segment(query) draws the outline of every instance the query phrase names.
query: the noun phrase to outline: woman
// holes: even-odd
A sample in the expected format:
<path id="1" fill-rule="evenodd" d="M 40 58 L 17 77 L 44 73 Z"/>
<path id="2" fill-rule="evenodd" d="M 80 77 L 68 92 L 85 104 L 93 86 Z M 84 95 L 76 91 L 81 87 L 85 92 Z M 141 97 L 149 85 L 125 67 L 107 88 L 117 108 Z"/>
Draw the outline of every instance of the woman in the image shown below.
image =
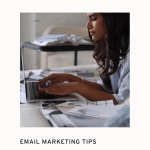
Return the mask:
<path id="1" fill-rule="evenodd" d="M 90 39 L 94 42 L 95 46 L 93 57 L 94 57 L 99 66 L 100 77 L 97 83 L 90 82 L 78 77 L 74 76 L 70 74 L 53 74 L 39 81 L 37 84 L 40 84 L 39 90 L 41 90 L 36 93 L 39 94 L 45 92 L 49 94 L 59 95 L 63 95 L 73 93 L 77 93 L 88 99 L 92 101 L 105 101 L 113 99 L 114 104 L 120 104 L 124 102 L 129 96 L 130 92 L 129 82 L 130 78 L 130 71 L 129 48 L 129 13 L 87 13 L 88 21 L 86 26 L 88 29 Z M 41 88 L 47 80 L 50 80 L 50 85 L 45 88 Z M 67 80 L 70 83 L 62 83 Z"/>

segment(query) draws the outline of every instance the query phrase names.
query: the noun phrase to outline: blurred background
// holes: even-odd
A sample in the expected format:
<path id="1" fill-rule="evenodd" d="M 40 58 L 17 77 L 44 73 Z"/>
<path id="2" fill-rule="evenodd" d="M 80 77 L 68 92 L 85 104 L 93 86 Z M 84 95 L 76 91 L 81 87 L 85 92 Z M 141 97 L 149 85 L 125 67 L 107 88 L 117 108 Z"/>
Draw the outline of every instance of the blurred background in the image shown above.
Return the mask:
<path id="1" fill-rule="evenodd" d="M 47 34 L 50 34 L 51 32 L 46 30 L 52 27 L 82 27 L 86 28 L 84 30 L 88 30 L 86 29 L 87 18 L 86 13 L 20 13 L 20 44 L 26 42 L 31 42 L 35 40 L 37 38 Z M 74 62 L 73 57 L 74 59 L 74 52 L 63 52 L 59 54 L 53 53 L 47 54 L 44 52 L 37 52 L 37 51 L 25 48 L 24 57 L 25 64 L 25 68 L 26 70 L 35 69 L 43 69 L 47 68 L 68 66 L 73 66 Z M 95 62 L 92 55 L 94 53 L 91 51 L 89 52 L 78 52 L 78 65 L 94 64 Z M 46 67 L 45 63 L 47 63 L 48 60 L 48 64 Z M 84 33 L 88 36 L 88 32 Z"/>

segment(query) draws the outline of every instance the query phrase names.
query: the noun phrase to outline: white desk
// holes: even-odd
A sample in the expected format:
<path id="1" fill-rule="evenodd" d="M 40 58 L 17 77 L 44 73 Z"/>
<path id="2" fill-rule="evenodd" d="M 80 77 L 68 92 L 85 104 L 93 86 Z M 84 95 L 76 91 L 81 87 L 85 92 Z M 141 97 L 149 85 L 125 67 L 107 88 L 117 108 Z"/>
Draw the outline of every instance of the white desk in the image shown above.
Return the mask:
<path id="1" fill-rule="evenodd" d="M 103 127 L 107 119 L 111 117 L 118 109 L 120 109 L 121 106 L 117 106 L 109 105 L 105 106 L 103 105 L 99 106 L 101 105 L 95 105 L 94 107 L 94 104 L 92 108 L 91 106 L 90 108 L 96 110 L 104 111 L 99 118 L 84 117 L 69 113 L 68 111 L 72 109 L 70 108 L 60 108 L 59 106 L 59 110 L 65 114 L 66 114 L 69 119 L 78 127 Z M 41 104 L 44 102 L 40 102 L 38 103 L 31 103 L 23 104 L 19 107 L 32 107 L 36 108 L 40 110 L 42 110 Z M 53 112 L 53 111 L 57 109 L 47 109 L 43 111 L 43 113 L 44 117 L 52 122 L 51 118 L 49 118 L 49 113 Z M 33 121 L 33 125 L 35 126 L 34 119 L 31 115 L 29 115 L 30 121 L 30 123 L 26 123 L 32 125 L 32 121 Z M 37 112 L 36 119 L 39 117 L 39 119 L 41 118 L 41 114 L 40 116 Z M 88 108 L 88 104 L 87 107 L 86 106 L 83 108 Z M 29 122 L 29 118 L 27 121 Z M 27 113 L 30 114 L 30 112 Z M 32 116 L 35 117 L 35 116 L 36 115 Z M 39 126 L 38 124 L 37 126 Z"/>

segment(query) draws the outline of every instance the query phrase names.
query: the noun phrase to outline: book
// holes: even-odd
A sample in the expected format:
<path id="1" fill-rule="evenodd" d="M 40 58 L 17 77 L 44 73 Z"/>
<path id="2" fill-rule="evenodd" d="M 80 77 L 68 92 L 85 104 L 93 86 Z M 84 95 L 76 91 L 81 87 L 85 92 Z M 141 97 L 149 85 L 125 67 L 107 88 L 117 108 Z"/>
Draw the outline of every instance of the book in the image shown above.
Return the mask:
<path id="1" fill-rule="evenodd" d="M 48 46 L 52 45 L 55 46 L 72 45 L 76 46 L 81 45 L 93 45 L 93 44 L 89 37 L 88 36 L 84 36 L 70 35 L 70 37 L 65 38 L 57 40 L 58 39 L 52 39 L 48 41 L 41 41 L 43 40 L 39 41 L 35 40 L 34 42 L 30 42 L 36 45 L 43 46 Z"/>

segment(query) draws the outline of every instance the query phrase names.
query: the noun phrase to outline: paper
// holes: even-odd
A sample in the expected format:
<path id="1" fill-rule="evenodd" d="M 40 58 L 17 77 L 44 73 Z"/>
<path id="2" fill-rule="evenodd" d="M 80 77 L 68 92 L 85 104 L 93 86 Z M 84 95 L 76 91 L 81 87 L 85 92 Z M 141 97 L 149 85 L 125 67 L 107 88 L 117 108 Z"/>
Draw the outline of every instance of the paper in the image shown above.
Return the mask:
<path id="1" fill-rule="evenodd" d="M 32 72 L 30 71 L 24 71 L 25 78 L 28 78 L 29 76 Z M 20 71 L 20 81 L 24 80 L 23 79 L 23 71 Z"/>
<path id="2" fill-rule="evenodd" d="M 44 46 L 48 44 L 50 42 L 56 42 L 57 40 L 44 41 L 38 41 L 34 40 L 36 41 L 30 43 L 32 43 L 40 46 Z"/>
<path id="3" fill-rule="evenodd" d="M 66 115 L 71 121 L 75 123 L 77 127 L 103 127 L 104 124 L 108 118 L 102 117 L 100 116 L 99 118 L 95 118 L 82 116 L 77 115 L 73 114 L 66 114 Z"/>
<path id="4" fill-rule="evenodd" d="M 102 118 L 103 112 L 99 118 L 95 118 L 84 116 L 80 116 L 76 114 L 71 113 L 67 112 L 73 108 L 67 108 L 59 107 L 59 111 L 60 109 L 62 113 L 63 111 L 63 115 L 64 113 L 71 121 L 75 123 L 76 126 L 81 127 L 103 127 L 104 124 L 108 118 L 109 117 L 103 117 Z"/>
<path id="5" fill-rule="evenodd" d="M 69 118 L 65 116 L 67 115 L 61 114 L 52 114 L 54 115 L 50 115 L 56 124 L 60 127 L 76 127 L 76 125 L 69 119 L 67 119 Z"/>
<path id="6" fill-rule="evenodd" d="M 81 102 L 80 104 L 77 102 L 73 102 L 67 101 L 69 102 L 62 103 L 54 106 L 58 107 L 69 108 L 75 108 L 77 106 L 81 106 L 82 108 Z"/>
<path id="7" fill-rule="evenodd" d="M 87 101 L 89 102 L 82 102 L 76 101 L 72 102 L 70 101 L 63 103 L 59 105 L 54 105 L 57 107 L 61 110 L 65 110 L 63 111 L 68 114 L 68 113 L 70 114 L 69 110 L 70 110 L 74 109 L 70 107 L 72 104 L 72 107 L 78 107 L 82 108 L 95 110 L 99 111 L 103 111 L 103 113 L 99 116 L 102 117 L 110 117 L 122 106 L 118 105 L 114 105 L 113 102 L 113 100 L 109 100 L 107 101 L 99 101 L 95 102 L 89 101 L 91 102 Z"/>
<path id="8" fill-rule="evenodd" d="M 41 46 L 51 45 L 56 44 L 60 42 L 60 40 L 54 39 L 48 39 L 48 41 L 40 41 L 42 40 L 38 41 L 36 39 L 33 43 L 32 41 L 31 43 Z M 65 39 L 70 39 L 72 37 L 69 37 Z M 69 34 L 69 36 L 70 36 L 70 35 Z"/>
<path id="9" fill-rule="evenodd" d="M 113 100 L 104 101 L 107 103 L 105 104 L 110 106 L 111 105 L 115 106 L 114 105 Z"/>
<path id="10" fill-rule="evenodd" d="M 58 109 L 44 109 L 43 108 L 42 113 L 46 119 L 48 119 L 51 123 L 53 127 L 58 127 L 56 123 L 54 121 L 49 115 L 51 113 L 55 111 L 56 110 Z"/>
<path id="11" fill-rule="evenodd" d="M 30 76 L 29 78 L 39 80 L 39 79 L 43 79 L 44 77 L 37 75 L 32 75 L 34 76 Z"/>
<path id="12" fill-rule="evenodd" d="M 20 102 L 23 103 L 27 103 L 25 93 L 20 91 Z"/>
<path id="13" fill-rule="evenodd" d="M 117 105 L 111 106 L 113 105 L 107 105 L 109 106 L 104 107 L 106 108 L 102 107 L 99 109 L 105 112 L 103 113 L 102 113 L 101 117 L 108 117 L 108 118 L 114 115 L 122 106 L 121 105 Z"/>
<path id="14" fill-rule="evenodd" d="M 70 101 L 63 103 L 58 106 L 59 105 L 54 105 L 62 112 L 73 122 L 79 127 L 103 127 L 104 124 L 108 118 L 109 118 L 118 111 L 118 109 L 123 106 L 113 104 L 113 100 L 108 100 L 110 101 L 98 101 L 96 105 L 96 102 L 89 101 L 87 102 L 74 101 Z M 71 106 L 75 108 L 77 107 L 80 108 L 85 108 L 98 111 L 102 111 L 104 113 L 101 113 L 100 117 L 96 118 L 87 116 L 81 116 L 77 114 L 69 112 L 73 110 L 74 109 L 69 106 L 73 105 Z M 69 105 L 68 107 L 68 103 L 72 103 Z M 64 107 L 58 107 L 62 105 Z M 82 105 L 80 106 L 75 106 L 77 105 Z"/>
<path id="15" fill-rule="evenodd" d="M 46 69 L 44 69 L 40 74 L 40 76 L 45 77 L 46 77 L 54 73 L 64 73 L 64 71 L 63 70 L 57 71 L 50 71 Z"/>
<path id="16" fill-rule="evenodd" d="M 71 37 L 71 35 L 69 34 L 49 34 L 51 35 L 47 35 L 37 38 L 36 41 L 46 41 L 57 40 L 57 41 L 61 39 L 66 39 Z"/>
<path id="17" fill-rule="evenodd" d="M 59 109 L 43 109 L 42 112 L 46 119 L 47 117 L 48 121 L 49 119 L 50 121 L 54 128 L 55 127 L 76 127 L 76 126 L 66 115 L 62 114 L 50 114 L 56 111 L 57 110 Z"/>
<path id="18" fill-rule="evenodd" d="M 112 105 L 114 106 L 113 101 L 111 100 L 108 101 L 99 101 L 95 102 L 91 101 L 82 102 L 78 101 L 67 101 L 67 102 L 56 105 L 54 106 L 58 107 L 71 108 L 77 107 L 75 106 L 90 108 L 94 108 L 95 107 L 105 105 L 103 106 Z"/>
<path id="19" fill-rule="evenodd" d="M 103 111 L 99 111 L 86 108 L 81 108 L 77 107 L 72 109 L 68 112 L 73 113 L 78 115 L 90 117 L 97 118 L 103 113 Z"/>
<path id="20" fill-rule="evenodd" d="M 82 71 L 78 70 L 50 70 L 44 69 L 40 74 L 40 76 L 45 77 L 49 76 L 50 74 L 57 73 L 67 73 L 77 76 L 77 73 L 81 72 L 84 73 L 87 71 L 85 70 L 80 70 Z"/>
<path id="21" fill-rule="evenodd" d="M 58 39 L 48 39 L 48 42 L 47 40 L 43 40 L 42 42 L 42 40 L 38 41 L 37 38 L 34 42 L 30 42 L 32 43 L 40 46 L 44 46 L 57 44 L 57 45 L 65 43 L 66 46 L 69 42 L 72 46 L 72 44 L 75 46 L 79 45 L 80 42 L 81 46 L 83 44 L 89 45 L 93 45 L 93 44 L 90 40 L 88 36 L 81 36 L 71 35 L 67 35 L 70 37 L 66 37 L 61 39 L 56 40 Z M 39 37 L 42 38 L 44 37 Z M 48 34 L 47 36 L 49 36 Z"/>
<path id="22" fill-rule="evenodd" d="M 20 102 L 22 103 L 26 103 L 27 101 L 26 100 L 25 89 L 24 84 L 20 83 Z"/>
<path id="23" fill-rule="evenodd" d="M 32 76 L 35 75 L 39 75 L 42 71 L 44 69 L 39 69 L 35 70 L 26 70 L 24 71 L 25 75 L 25 78 L 27 78 L 32 75 Z M 24 80 L 23 79 L 23 71 L 20 71 L 20 81 Z"/>

